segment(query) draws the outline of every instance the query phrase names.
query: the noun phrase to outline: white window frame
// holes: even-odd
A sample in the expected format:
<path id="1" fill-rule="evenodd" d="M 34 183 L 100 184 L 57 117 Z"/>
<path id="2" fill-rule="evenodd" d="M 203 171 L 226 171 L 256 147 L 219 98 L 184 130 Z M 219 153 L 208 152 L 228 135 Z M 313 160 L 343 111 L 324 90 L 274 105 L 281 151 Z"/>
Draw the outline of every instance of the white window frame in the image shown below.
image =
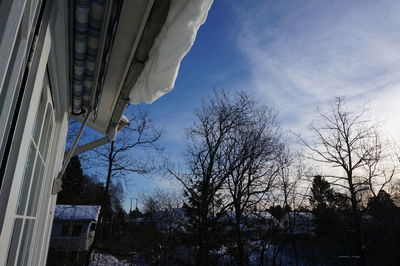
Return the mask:
<path id="1" fill-rule="evenodd" d="M 22 138 L 16 166 L 8 200 L 4 220 L 4 222 L 0 237 L 0 246 L 5 248 L 0 248 L 0 265 L 5 265 L 8 252 L 8 247 L 10 243 L 13 229 L 14 219 L 16 212 L 17 204 L 19 193 L 22 183 L 23 174 L 29 150 L 30 138 L 33 129 L 36 112 L 39 102 L 44 83 L 47 63 L 51 45 L 51 38 L 49 29 L 47 29 L 45 40 L 44 42 L 40 60 L 32 95 L 29 106 L 28 116 L 27 116 Z M 34 239 L 32 241 L 33 244 Z"/>
<path id="2" fill-rule="evenodd" d="M 38 167 L 36 161 L 41 160 L 45 168 L 43 175 L 38 177 L 38 179 L 42 179 L 40 188 L 39 186 L 37 202 L 36 211 L 34 216 L 29 216 L 28 214 L 30 201 L 31 199 L 32 188 L 35 184 L 33 182 L 38 182 L 41 180 L 32 180 L 29 186 L 29 191 L 27 194 L 25 211 L 25 215 L 16 215 L 13 217 L 25 220 L 20 237 L 20 243 L 23 236 L 22 233 L 24 232 L 26 225 L 26 220 L 33 220 L 34 224 L 33 231 L 30 237 L 31 237 L 30 246 L 25 247 L 30 250 L 28 256 L 28 265 L 36 265 L 29 261 L 35 260 L 37 246 L 40 246 L 43 238 L 37 234 L 45 229 L 42 222 L 42 210 L 48 206 L 48 201 L 51 196 L 50 192 L 53 179 L 53 168 L 51 164 L 51 153 L 54 141 L 55 131 L 55 112 L 47 75 L 46 76 L 43 85 L 43 89 L 42 94 L 44 94 L 46 98 L 44 102 L 44 110 L 42 118 L 46 119 L 41 126 L 41 131 L 38 138 L 39 142 L 35 145 L 33 137 L 31 135 L 31 143 L 35 146 L 36 150 L 35 157 L 36 157 L 35 166 Z M 44 157 L 40 150 L 41 143 L 43 140 L 49 144 L 45 144 L 48 150 L 43 150 Z M 51 131 L 45 133 L 50 133 L 45 140 L 42 137 L 46 128 L 51 125 Z M 21 243 L 16 251 L 16 257 L 18 258 L 21 251 L 22 243 Z M 32 179 L 36 168 L 31 175 Z M 37 114 L 35 119 L 38 119 Z"/>
<path id="3" fill-rule="evenodd" d="M 49 148 L 48 153 L 46 174 L 45 176 L 46 180 L 43 180 L 42 190 L 40 194 L 39 202 L 39 206 L 36 219 L 39 226 L 35 227 L 33 235 L 33 244 L 28 265 L 45 265 L 48 251 L 48 243 L 51 231 L 53 220 L 53 215 L 52 211 L 55 209 L 56 195 L 51 194 L 53 182 L 61 167 L 65 144 L 66 139 L 66 135 L 64 134 L 68 132 L 67 112 L 60 116 L 62 112 L 55 106 L 54 107 L 53 112 L 55 120 L 54 121 L 52 141 L 53 145 Z M 53 92 L 55 88 L 51 88 Z M 54 101 L 54 96 L 51 100 Z"/>
<path id="4" fill-rule="evenodd" d="M 3 61 L 0 65 L 0 98 L 0 102 L 5 101 L 2 107 L 0 103 L 0 140 L 2 140 L 6 135 L 13 109 L 13 101 L 18 93 L 19 83 L 20 82 L 29 51 L 28 47 L 31 43 L 40 8 L 41 1 L 37 0 L 2 0 L 0 7 L 0 25 L 3 25 L 3 31 L 0 30 L 0 57 Z M 8 83 L 5 82 L 8 75 Z M 5 147 L 0 147 L 0 151 Z"/>
<path id="5" fill-rule="evenodd" d="M 57 143 L 48 149 L 48 158 L 47 179 L 43 181 L 42 191 L 36 216 L 36 225 L 33 233 L 28 265 L 45 265 L 46 261 L 57 196 L 51 194 L 52 183 L 62 165 L 66 139 L 68 131 L 69 98 L 68 81 L 68 45 L 66 37 L 68 32 L 68 18 L 67 14 L 69 2 L 62 0 L 55 0 L 54 2 L 45 4 L 56 7 L 51 13 L 50 20 L 44 23 L 49 25 L 41 38 L 44 42 L 40 47 L 38 64 L 31 82 L 33 88 L 26 104 L 21 106 L 21 110 L 28 113 L 26 120 L 19 131 L 19 150 L 13 153 L 11 157 L 16 164 L 12 168 L 14 173 L 9 173 L 9 184 L 7 190 L 7 199 L 0 204 L 4 206 L 4 215 L 3 225 L 0 229 L 0 265 L 5 265 L 17 206 L 18 196 L 22 181 L 23 171 L 29 150 L 29 137 L 32 132 L 35 109 L 39 103 L 44 77 L 47 71 L 50 80 L 54 106 L 55 120 L 53 127 L 53 143 Z M 3 3 L 7 2 L 14 7 L 18 4 L 20 9 L 30 8 L 29 25 L 28 30 L 31 37 L 33 32 L 31 27 L 37 19 L 37 11 L 42 2 L 41 0 L 3 0 L 0 6 L 0 14 L 4 14 Z M 9 24 L 8 17 L 0 17 L 0 22 L 7 22 L 6 29 L 0 32 L 3 37 L 6 30 L 10 33 L 9 27 L 16 24 Z M 7 42 L 7 46 L 15 40 L 0 38 L 0 48 Z M 18 25 L 27 21 L 25 12 L 24 19 L 18 16 Z M 4 49 L 0 49 L 0 54 L 8 56 Z M 19 11 L 14 8 L 10 14 L 15 14 Z M 4 132 L 0 123 L 0 137 Z M 0 84 L 4 79 L 0 74 Z M 23 61 L 16 60 L 23 65 Z M 0 85 L 0 92 L 4 88 Z M 12 92 L 7 91 L 7 95 Z"/>

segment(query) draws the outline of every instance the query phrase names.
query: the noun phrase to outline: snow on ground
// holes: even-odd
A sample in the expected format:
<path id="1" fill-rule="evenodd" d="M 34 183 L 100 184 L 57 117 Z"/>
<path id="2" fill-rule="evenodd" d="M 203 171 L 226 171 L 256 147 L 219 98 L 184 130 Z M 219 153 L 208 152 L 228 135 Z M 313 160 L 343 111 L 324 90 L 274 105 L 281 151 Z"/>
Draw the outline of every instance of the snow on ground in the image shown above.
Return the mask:
<path id="1" fill-rule="evenodd" d="M 117 266 L 127 266 L 131 264 L 119 260 L 115 257 L 109 254 L 99 253 L 94 253 L 92 256 L 90 266 L 106 266 L 110 265 Z"/>

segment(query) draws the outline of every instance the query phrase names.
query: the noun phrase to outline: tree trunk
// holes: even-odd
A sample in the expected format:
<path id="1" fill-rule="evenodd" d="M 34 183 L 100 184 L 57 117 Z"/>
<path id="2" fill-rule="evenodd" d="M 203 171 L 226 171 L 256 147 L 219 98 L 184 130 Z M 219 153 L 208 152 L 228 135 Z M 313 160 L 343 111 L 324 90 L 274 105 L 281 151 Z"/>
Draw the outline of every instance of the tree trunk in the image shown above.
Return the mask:
<path id="1" fill-rule="evenodd" d="M 235 209 L 235 229 L 237 249 L 237 262 L 238 266 L 243 266 L 247 265 L 247 261 L 244 250 L 244 245 L 243 241 L 241 227 L 240 229 L 241 223 L 241 215 L 240 206 L 236 206 Z"/>
<path id="2" fill-rule="evenodd" d="M 206 224 L 206 218 L 202 217 L 199 227 L 198 244 L 199 248 L 197 254 L 196 265 L 199 266 L 203 266 L 207 265 L 208 249 L 207 233 L 208 227 Z"/>
<path id="3" fill-rule="evenodd" d="M 351 199 L 352 209 L 352 213 L 354 226 L 356 242 L 358 254 L 360 257 L 358 265 L 362 266 L 366 265 L 364 250 L 362 246 L 363 244 L 362 237 L 361 222 L 360 215 L 359 213 L 357 200 L 356 193 L 353 182 L 352 181 L 352 172 L 350 171 L 346 174 L 348 174 L 348 180 Z"/>
<path id="4" fill-rule="evenodd" d="M 237 249 L 238 247 L 237 260 L 238 266 L 245 266 L 246 264 L 245 260 L 244 247 L 243 241 L 241 235 L 240 230 L 240 228 L 238 232 L 238 228 L 236 229 L 237 241 Z"/>
<path id="5" fill-rule="evenodd" d="M 199 242 L 198 240 L 199 247 L 197 255 L 196 264 L 198 266 L 207 266 L 208 264 L 209 247 L 208 246 L 208 238 L 206 230 L 209 228 L 203 225 L 199 236 Z"/>
<path id="6" fill-rule="evenodd" d="M 210 179 L 208 174 L 203 183 L 201 189 L 202 189 L 200 213 L 200 220 L 198 228 L 199 230 L 198 235 L 198 239 L 197 243 L 199 247 L 196 260 L 196 266 L 204 266 L 208 265 L 209 245 L 208 241 L 209 236 L 208 232 L 210 228 L 209 215 L 209 208 L 211 203 L 210 200 Z M 211 173 L 211 168 L 207 170 Z"/>
<path id="7" fill-rule="evenodd" d="M 90 246 L 87 254 L 85 266 L 89 266 L 90 262 L 91 255 L 94 249 L 95 245 L 98 240 L 100 235 L 99 224 L 101 222 L 104 215 L 104 211 L 107 200 L 109 194 L 109 190 L 111 181 L 112 170 L 113 164 L 113 160 L 112 156 L 114 152 L 114 141 L 111 142 L 111 147 L 108 158 L 108 167 L 106 183 L 102 200 L 101 207 L 95 232 L 94 240 L 92 244 Z"/>

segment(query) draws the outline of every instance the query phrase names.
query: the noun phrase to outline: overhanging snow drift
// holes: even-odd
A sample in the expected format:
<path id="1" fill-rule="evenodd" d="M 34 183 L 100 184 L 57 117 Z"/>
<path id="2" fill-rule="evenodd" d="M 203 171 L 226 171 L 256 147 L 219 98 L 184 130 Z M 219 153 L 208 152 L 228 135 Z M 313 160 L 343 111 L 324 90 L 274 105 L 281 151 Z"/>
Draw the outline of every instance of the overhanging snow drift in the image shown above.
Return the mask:
<path id="1" fill-rule="evenodd" d="M 180 64 L 183 58 L 191 48 L 195 40 L 198 29 L 205 21 L 213 0 L 171 0 L 168 16 L 162 28 L 151 49 L 143 70 L 139 78 L 130 93 L 130 102 L 134 104 L 142 102 L 151 103 L 172 89 L 174 85 L 179 69 Z"/>

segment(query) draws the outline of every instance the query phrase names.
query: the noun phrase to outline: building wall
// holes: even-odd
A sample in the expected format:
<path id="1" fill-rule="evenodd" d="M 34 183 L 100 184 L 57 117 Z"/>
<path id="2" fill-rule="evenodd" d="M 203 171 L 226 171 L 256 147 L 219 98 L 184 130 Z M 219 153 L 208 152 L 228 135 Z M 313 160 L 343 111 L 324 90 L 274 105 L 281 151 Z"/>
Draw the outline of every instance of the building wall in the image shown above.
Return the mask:
<path id="1" fill-rule="evenodd" d="M 56 196 L 51 193 L 54 179 L 61 169 L 68 129 L 69 98 L 68 77 L 68 43 L 66 42 L 68 34 L 67 17 L 68 1 L 58 0 L 53 1 L 27 0 L 1 0 L 0 5 L 0 23 L 5 26 L 0 28 L 0 56 L 4 59 L 0 67 L 0 106 L 2 110 L 0 122 L 0 158 L 2 162 L 0 186 L 0 265 L 45 265 L 55 207 Z M 41 115 L 41 105 L 46 108 Z"/>
<path id="2" fill-rule="evenodd" d="M 74 220 L 66 220 L 64 221 L 54 221 L 53 227 L 51 235 L 50 245 L 50 249 L 69 251 L 74 250 L 87 251 L 89 247 L 93 240 L 93 236 L 89 229 L 91 221 Z M 74 234 L 74 229 L 75 225 L 80 227 L 79 235 Z M 64 226 L 68 227 L 69 232 L 66 235 L 63 231 Z"/>

